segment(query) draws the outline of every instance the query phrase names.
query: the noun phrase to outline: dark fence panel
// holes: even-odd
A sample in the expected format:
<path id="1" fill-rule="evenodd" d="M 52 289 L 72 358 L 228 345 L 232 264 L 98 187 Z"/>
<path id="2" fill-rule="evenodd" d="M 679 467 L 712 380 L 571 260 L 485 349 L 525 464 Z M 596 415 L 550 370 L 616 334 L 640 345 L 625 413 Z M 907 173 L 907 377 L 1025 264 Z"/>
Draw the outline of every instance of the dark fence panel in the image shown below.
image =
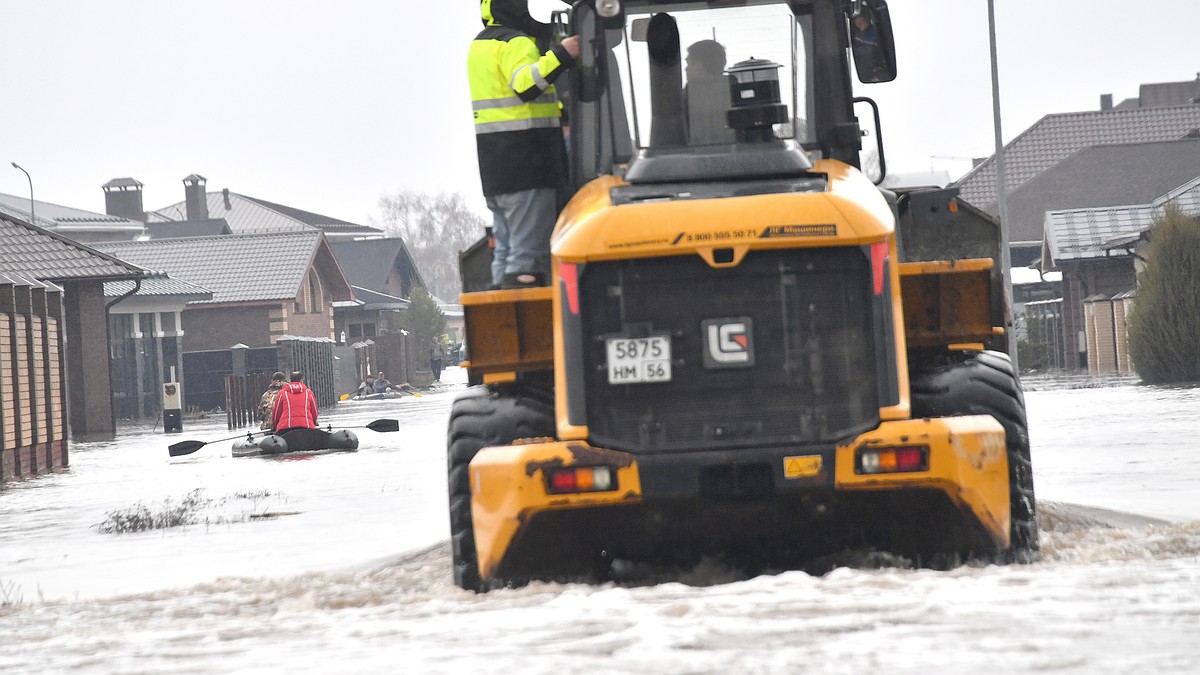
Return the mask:
<path id="1" fill-rule="evenodd" d="M 271 380 L 271 373 L 263 372 L 244 375 L 229 375 L 225 377 L 227 409 L 227 423 L 229 430 L 249 427 L 258 427 L 260 422 L 257 417 L 258 405 Z"/>
<path id="2" fill-rule="evenodd" d="M 190 411 L 203 410 L 207 411 L 228 409 L 226 390 L 226 376 L 262 373 L 270 374 L 280 369 L 277 364 L 277 347 L 250 348 L 246 347 L 235 347 L 227 350 L 218 350 L 187 352 L 183 353 L 183 366 L 186 385 L 183 392 L 185 409 Z"/>
<path id="3" fill-rule="evenodd" d="M 335 384 L 333 350 L 335 343 L 331 340 L 321 338 L 282 336 L 277 341 L 278 359 L 279 369 L 284 372 L 301 371 L 304 375 L 306 384 L 315 394 L 319 407 L 323 409 L 335 405 L 339 397 Z"/>

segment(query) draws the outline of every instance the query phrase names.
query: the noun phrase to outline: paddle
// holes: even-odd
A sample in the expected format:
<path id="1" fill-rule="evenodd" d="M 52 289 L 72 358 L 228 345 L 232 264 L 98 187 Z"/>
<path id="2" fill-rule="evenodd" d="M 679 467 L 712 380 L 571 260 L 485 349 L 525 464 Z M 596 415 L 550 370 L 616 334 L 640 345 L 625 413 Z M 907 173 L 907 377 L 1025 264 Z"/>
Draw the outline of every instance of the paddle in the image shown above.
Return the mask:
<path id="1" fill-rule="evenodd" d="M 210 441 L 183 441 L 169 446 L 169 455 L 173 457 L 191 454 L 208 444 L 241 438 L 243 434 L 232 437 Z M 378 419 L 366 425 L 346 427 L 328 427 L 328 429 L 345 429 L 366 428 L 379 433 L 394 432 L 399 430 L 398 419 Z M 272 433 L 268 430 L 255 431 L 244 434 L 248 439 L 259 434 Z"/>
<path id="2" fill-rule="evenodd" d="M 173 457 L 187 455 L 195 452 L 209 443 L 214 443 L 242 438 L 244 436 L 248 439 L 253 437 L 254 435 L 271 433 L 271 430 L 262 430 L 254 432 L 249 432 L 228 438 L 218 439 L 211 441 L 199 441 L 193 440 L 176 443 L 169 446 L 169 456 Z"/>
<path id="3" fill-rule="evenodd" d="M 339 427 L 342 428 L 367 428 L 373 431 L 382 433 L 399 431 L 399 424 L 397 419 L 378 419 L 364 426 L 358 427 Z"/>

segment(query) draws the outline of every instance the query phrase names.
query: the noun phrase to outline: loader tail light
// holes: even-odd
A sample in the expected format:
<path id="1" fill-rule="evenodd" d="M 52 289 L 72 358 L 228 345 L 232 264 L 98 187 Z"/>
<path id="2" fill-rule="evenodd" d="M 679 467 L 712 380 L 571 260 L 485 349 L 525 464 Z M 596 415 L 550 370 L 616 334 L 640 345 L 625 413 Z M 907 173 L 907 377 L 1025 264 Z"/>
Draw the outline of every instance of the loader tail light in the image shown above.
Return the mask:
<path id="1" fill-rule="evenodd" d="M 928 448 L 921 446 L 907 446 L 891 448 L 866 448 L 859 450 L 857 460 L 856 472 L 860 474 L 872 474 L 914 472 L 924 471 L 928 470 Z"/>
<path id="2" fill-rule="evenodd" d="M 561 494 L 612 491 L 617 489 L 614 473 L 610 467 L 604 466 L 595 467 L 577 467 L 553 469 L 547 473 L 548 492 L 552 494 Z"/>

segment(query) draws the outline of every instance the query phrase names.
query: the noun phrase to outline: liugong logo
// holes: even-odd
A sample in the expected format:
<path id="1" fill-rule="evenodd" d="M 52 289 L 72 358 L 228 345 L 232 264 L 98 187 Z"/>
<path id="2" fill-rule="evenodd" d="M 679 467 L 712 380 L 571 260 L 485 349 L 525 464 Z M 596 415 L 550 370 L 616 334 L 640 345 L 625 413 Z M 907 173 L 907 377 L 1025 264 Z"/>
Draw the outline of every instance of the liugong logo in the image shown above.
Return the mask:
<path id="1" fill-rule="evenodd" d="M 754 354 L 752 332 L 752 319 L 748 317 L 736 317 L 704 320 L 701 326 L 704 344 L 704 366 L 709 369 L 750 367 L 754 365 Z"/>

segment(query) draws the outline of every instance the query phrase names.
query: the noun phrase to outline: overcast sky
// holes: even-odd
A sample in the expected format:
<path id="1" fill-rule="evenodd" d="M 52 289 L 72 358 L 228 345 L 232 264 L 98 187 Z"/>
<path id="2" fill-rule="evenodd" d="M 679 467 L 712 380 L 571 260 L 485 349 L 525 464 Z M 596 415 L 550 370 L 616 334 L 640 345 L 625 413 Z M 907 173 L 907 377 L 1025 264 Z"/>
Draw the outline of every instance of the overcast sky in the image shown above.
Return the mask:
<path id="1" fill-rule="evenodd" d="M 119 176 L 142 180 L 146 207 L 153 210 L 183 199 L 182 177 L 195 172 L 207 177 L 209 191 L 224 189 L 364 224 L 376 215 L 379 195 L 401 188 L 463 192 L 482 213 L 465 70 L 466 49 L 480 27 L 475 0 L 200 0 L 3 0 L 0 40 L 0 193 L 28 195 L 26 177 L 8 164 L 15 160 L 32 174 L 37 199 L 103 213 L 102 183 Z M 1049 113 L 1097 109 L 1101 93 L 1112 93 L 1117 101 L 1137 96 L 1140 83 L 1193 80 L 1200 69 L 1200 2 L 996 0 L 1004 135 L 1009 140 Z M 970 167 L 968 158 L 991 155 L 993 146 L 986 0 L 891 0 L 901 74 L 895 83 L 859 87 L 881 104 L 889 168 L 894 171 L 948 170 L 955 177 Z M 546 20 L 555 0 L 531 0 L 534 16 Z"/>

